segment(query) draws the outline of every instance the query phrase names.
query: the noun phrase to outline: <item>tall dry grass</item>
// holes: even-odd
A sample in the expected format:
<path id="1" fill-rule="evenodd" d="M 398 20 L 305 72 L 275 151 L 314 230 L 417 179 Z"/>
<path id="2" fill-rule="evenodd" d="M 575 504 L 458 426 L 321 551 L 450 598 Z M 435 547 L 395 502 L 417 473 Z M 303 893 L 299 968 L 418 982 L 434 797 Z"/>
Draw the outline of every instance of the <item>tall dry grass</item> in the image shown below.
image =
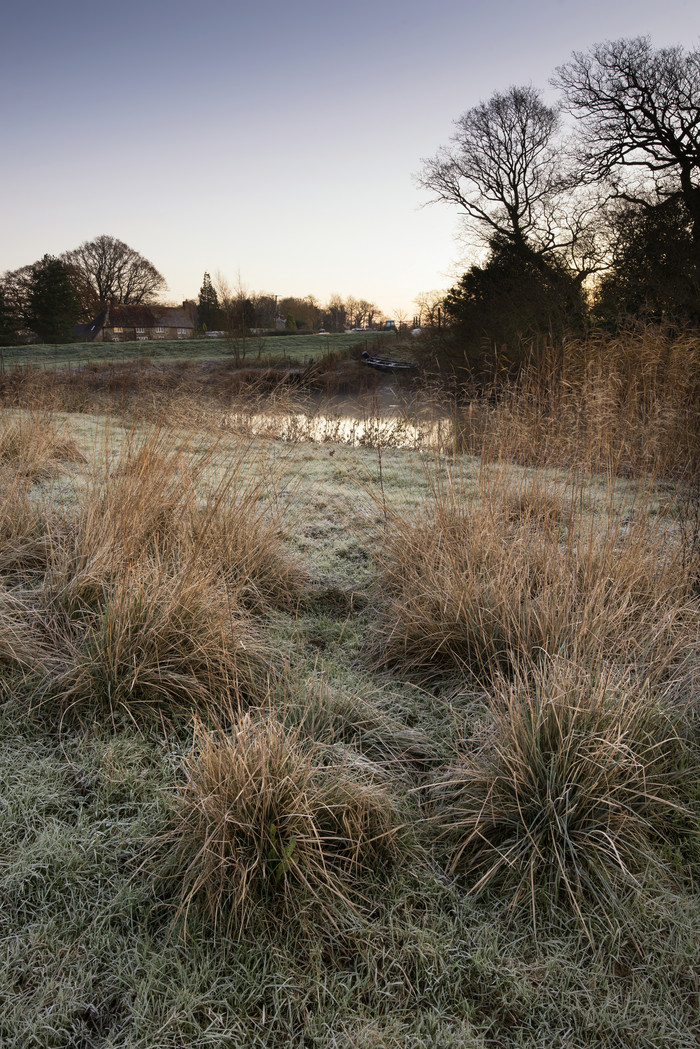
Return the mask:
<path id="1" fill-rule="evenodd" d="M 61 463 L 69 463 L 84 460 L 75 440 L 67 434 L 65 427 L 60 427 L 52 413 L 44 409 L 34 408 L 28 411 L 5 411 L 0 414 L 0 468 L 34 481 L 53 476 Z"/>
<path id="2" fill-rule="evenodd" d="M 242 934 L 261 903 L 281 917 L 300 917 L 311 907 L 319 907 L 327 919 L 358 901 L 357 880 L 388 870 L 398 856 L 398 825 L 396 803 L 383 787 L 371 781 L 359 765 L 330 760 L 322 748 L 268 714 L 244 715 L 229 733 L 209 731 L 197 721 L 193 752 L 185 762 L 185 778 L 176 800 L 172 827 L 167 839 L 172 865 L 181 884 L 181 910 L 187 911 L 195 900 L 202 898 L 216 927 L 228 934 Z"/>
<path id="3" fill-rule="evenodd" d="M 21 581 L 27 573 L 41 572 L 48 562 L 51 547 L 50 532 L 53 526 L 50 507 L 41 495 L 40 484 L 54 477 L 62 469 L 67 469 L 85 460 L 76 442 L 48 411 L 36 409 L 28 411 L 5 411 L 0 413 L 0 574 L 14 582 Z"/>
<path id="4" fill-rule="evenodd" d="M 36 487 L 36 472 L 6 468 L 0 498 L 0 567 L 16 605 L 3 612 L 8 637 L 16 637 L 6 658 L 25 674 L 33 667 L 42 682 L 34 698 L 58 699 L 64 710 L 101 712 L 112 717 L 124 710 L 133 718 L 187 714 L 191 708 L 238 709 L 265 693 L 275 660 L 254 617 L 278 606 L 293 607 L 306 583 L 306 575 L 284 550 L 284 506 L 276 499 L 276 480 L 247 444 L 228 441 L 225 447 L 192 431 L 178 432 L 160 425 L 133 428 L 123 436 L 107 426 L 89 464 L 81 463 L 67 500 L 52 486 Z"/>
<path id="5" fill-rule="evenodd" d="M 541 479 L 518 478 L 509 469 L 484 469 L 478 491 L 470 496 L 459 481 L 435 484 L 426 509 L 408 513 L 389 510 L 385 535 L 378 549 L 378 619 L 373 650 L 380 662 L 425 679 L 460 673 L 487 685 L 503 675 L 517 676 L 547 657 L 560 656 L 590 666 L 601 666 L 610 660 L 663 675 L 698 639 L 698 608 L 673 528 L 664 518 L 649 517 L 641 500 L 624 515 L 611 501 L 598 512 L 586 510 L 586 492 L 579 482 L 564 496 Z"/>
<path id="6" fill-rule="evenodd" d="M 36 674 L 37 670 L 45 668 L 49 661 L 49 652 L 45 644 L 36 612 L 29 601 L 27 595 L 8 588 L 0 584 L 0 696 L 12 691 L 12 674 L 19 674 L 21 678 L 32 674 Z"/>
<path id="7" fill-rule="evenodd" d="M 474 893 L 498 883 L 514 903 L 529 898 L 533 913 L 557 900 L 572 908 L 581 919 L 592 907 L 611 914 L 627 895 L 642 889 L 650 872 L 663 878 L 669 874 L 663 852 L 683 838 L 698 839 L 688 803 L 698 768 L 688 748 L 678 711 L 663 704 L 649 687 L 629 674 L 589 671 L 566 661 L 552 660 L 541 666 L 526 680 L 500 684 L 491 696 L 488 720 L 477 738 L 465 742 L 459 759 L 433 788 L 438 810 L 434 820 L 438 833 L 449 841 L 451 870 L 468 874 Z"/>
<path id="8" fill-rule="evenodd" d="M 86 711 L 114 717 L 121 711 L 136 721 L 150 716 L 161 720 L 176 715 L 187 716 L 194 708 L 220 718 L 226 710 L 239 708 L 266 692 L 270 673 L 269 648 L 241 606 L 234 604 L 213 578 L 185 567 L 176 570 L 164 563 L 142 561 L 126 565 L 103 590 L 101 600 L 78 616 L 52 614 L 51 629 L 58 657 L 49 686 L 50 693 L 58 698 L 63 709 L 82 714 Z"/>
<path id="9" fill-rule="evenodd" d="M 32 482 L 23 474 L 18 474 L 10 470 L 0 470 L 0 573 L 6 580 L 21 582 L 44 571 L 49 560 L 52 546 L 50 535 L 56 525 L 51 518 L 50 509 L 32 495 Z"/>
<path id="10" fill-rule="evenodd" d="M 174 438 L 172 431 L 159 425 L 142 433 L 133 428 L 114 459 L 107 453 L 88 481 L 70 525 L 57 539 L 47 581 L 54 600 L 71 611 L 100 602 L 104 588 L 134 564 L 156 558 L 218 579 L 234 603 L 257 609 L 273 604 L 292 605 L 305 583 L 304 573 L 283 550 L 283 528 L 275 494 L 276 483 L 261 459 L 250 455 L 246 445 L 225 449 L 215 441 L 190 455 L 186 439 Z"/>
<path id="11" fill-rule="evenodd" d="M 497 380 L 489 390 L 464 389 L 461 407 L 454 408 L 456 441 L 459 450 L 538 466 L 558 465 L 634 477 L 679 478 L 694 473 L 700 457 L 700 332 L 678 334 L 653 326 L 615 335 L 591 334 L 584 338 L 565 340 L 563 346 L 535 345 L 517 380 Z"/>

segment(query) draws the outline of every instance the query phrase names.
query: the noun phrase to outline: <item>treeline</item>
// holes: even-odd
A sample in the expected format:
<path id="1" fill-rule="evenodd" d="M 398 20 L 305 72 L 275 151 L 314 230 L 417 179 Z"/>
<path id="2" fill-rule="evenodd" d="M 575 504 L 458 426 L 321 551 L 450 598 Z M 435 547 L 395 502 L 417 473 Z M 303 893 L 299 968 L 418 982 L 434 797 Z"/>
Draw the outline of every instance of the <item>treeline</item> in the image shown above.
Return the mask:
<path id="1" fill-rule="evenodd" d="M 647 37 L 606 42 L 585 53 L 574 53 L 570 62 L 558 69 L 552 83 L 561 90 L 561 102 L 550 107 L 533 87 L 512 87 L 467 111 L 457 120 L 451 141 L 425 163 L 417 181 L 438 200 L 458 206 L 470 242 L 481 249 L 483 262 L 472 266 L 445 295 L 438 313 L 443 355 L 454 366 L 483 364 L 486 359 L 513 361 L 534 336 L 560 337 L 592 325 L 609 330 L 648 321 L 698 326 L 700 317 L 700 50 L 654 49 Z"/>
<path id="2" fill-rule="evenodd" d="M 119 239 L 105 234 L 57 257 L 46 255 L 35 263 L 5 273 L 0 279 L 0 345 L 10 345 L 35 338 L 50 344 L 72 341 L 76 325 L 92 320 L 108 305 L 146 305 L 155 303 L 166 287 L 165 278 L 148 259 Z M 199 331 L 223 330 L 227 333 L 241 333 L 255 328 L 294 331 L 324 330 L 337 332 L 349 327 L 371 327 L 382 317 L 377 305 L 367 300 L 334 295 L 324 305 L 311 295 L 301 298 L 276 296 L 248 291 L 239 280 L 233 286 L 219 273 L 214 280 L 206 272 L 196 305 Z"/>
<path id="3" fill-rule="evenodd" d="M 344 299 L 338 294 L 332 295 L 326 304 L 322 303 L 313 295 L 302 297 L 282 297 L 250 291 L 239 281 L 234 287 L 219 273 L 213 281 L 209 273 L 205 272 L 197 303 L 200 330 L 220 330 L 231 332 L 244 330 L 281 328 L 287 331 L 318 331 L 341 332 L 348 328 L 372 327 L 384 316 L 373 302 L 351 296 Z"/>

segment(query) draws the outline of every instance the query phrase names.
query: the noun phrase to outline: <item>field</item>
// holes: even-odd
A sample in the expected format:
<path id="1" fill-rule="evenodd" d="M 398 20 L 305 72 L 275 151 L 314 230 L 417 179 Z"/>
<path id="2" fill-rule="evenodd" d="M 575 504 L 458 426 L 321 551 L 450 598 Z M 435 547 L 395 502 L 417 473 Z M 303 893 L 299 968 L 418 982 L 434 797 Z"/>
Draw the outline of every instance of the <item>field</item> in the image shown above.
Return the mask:
<path id="1" fill-rule="evenodd" d="M 26 365 L 53 368 L 64 365 L 80 366 L 90 363 L 116 363 L 141 359 L 155 362 L 224 360 L 233 358 L 240 362 L 253 363 L 282 361 L 301 363 L 338 350 L 346 351 L 349 344 L 391 344 L 392 334 L 376 332 L 366 334 L 354 333 L 231 337 L 218 339 L 202 338 L 198 339 L 108 343 L 78 343 L 53 346 L 41 344 L 0 347 L 0 369 Z"/>
<path id="2" fill-rule="evenodd" d="M 342 410 L 353 365 L 327 355 L 312 398 L 258 375 L 211 384 L 202 362 L 91 362 L 64 381 L 48 367 L 4 369 L 0 423 L 0 1042 L 3 1047 L 358 1047 L 366 1049 L 602 1046 L 689 1049 L 700 1039 L 699 759 L 700 701 L 699 341 L 650 333 L 571 346 L 555 366 L 543 358 L 519 385 L 454 400 L 438 388 L 397 391 L 358 387 Z"/>

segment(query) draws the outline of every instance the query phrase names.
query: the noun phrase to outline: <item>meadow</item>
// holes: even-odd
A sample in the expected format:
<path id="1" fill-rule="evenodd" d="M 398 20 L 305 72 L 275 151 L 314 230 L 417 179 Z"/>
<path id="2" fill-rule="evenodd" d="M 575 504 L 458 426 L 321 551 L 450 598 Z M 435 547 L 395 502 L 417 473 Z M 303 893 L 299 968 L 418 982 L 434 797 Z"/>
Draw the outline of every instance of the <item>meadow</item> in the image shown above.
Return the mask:
<path id="1" fill-rule="evenodd" d="M 359 1047 L 365 1049 L 605 1046 L 690 1049 L 700 1038 L 700 838 L 700 340 L 651 330 L 616 338 L 591 338 L 539 356 L 517 381 L 454 396 L 434 383 L 390 392 L 334 347 L 307 376 L 312 390 L 291 388 L 272 366 L 240 371 L 195 359 L 7 367 L 0 378 L 0 1045 L 9 1047 Z"/>
<path id="2" fill-rule="evenodd" d="M 371 332 L 297 334 L 228 336 L 220 338 L 201 338 L 177 340 L 162 339 L 158 340 L 93 343 L 80 342 L 57 345 L 35 344 L 0 347 L 0 369 L 26 365 L 51 368 L 67 365 L 78 366 L 97 363 L 114 363 L 139 360 L 167 363 L 175 361 L 235 360 L 239 362 L 262 362 L 305 363 L 325 354 L 339 350 L 346 351 L 349 345 L 390 343 L 393 333 Z"/>

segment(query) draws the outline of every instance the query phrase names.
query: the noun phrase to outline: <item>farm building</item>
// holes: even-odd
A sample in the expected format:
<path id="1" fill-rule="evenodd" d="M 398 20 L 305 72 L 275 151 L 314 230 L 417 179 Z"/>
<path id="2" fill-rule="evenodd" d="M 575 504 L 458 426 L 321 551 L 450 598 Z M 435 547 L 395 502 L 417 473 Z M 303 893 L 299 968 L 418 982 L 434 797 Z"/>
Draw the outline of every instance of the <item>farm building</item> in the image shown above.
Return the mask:
<path id="1" fill-rule="evenodd" d="M 113 305 L 105 308 L 91 323 L 81 326 L 80 334 L 88 341 L 138 341 L 192 338 L 195 332 L 195 322 L 194 303 L 185 302 L 181 307 L 133 305 Z"/>

